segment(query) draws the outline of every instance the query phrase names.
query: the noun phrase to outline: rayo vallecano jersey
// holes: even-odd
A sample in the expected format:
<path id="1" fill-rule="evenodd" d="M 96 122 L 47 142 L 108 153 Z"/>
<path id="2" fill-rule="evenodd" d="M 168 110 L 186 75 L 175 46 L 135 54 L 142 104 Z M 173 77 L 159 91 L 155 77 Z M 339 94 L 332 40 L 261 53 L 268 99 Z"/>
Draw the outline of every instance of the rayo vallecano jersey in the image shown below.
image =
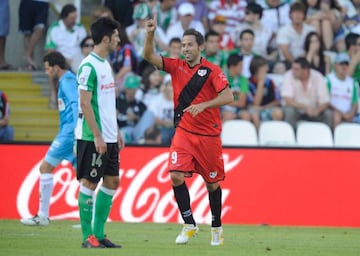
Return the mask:
<path id="1" fill-rule="evenodd" d="M 77 76 L 78 85 L 79 90 L 84 90 L 92 93 L 91 105 L 94 113 L 96 122 L 101 131 L 103 138 L 106 143 L 113 143 L 117 142 L 117 136 L 118 130 L 116 116 L 115 93 L 115 85 L 111 67 L 107 60 L 104 59 L 92 52 L 81 62 Z M 95 140 L 93 134 L 89 126 L 84 117 L 77 121 L 78 123 L 75 132 L 76 139 L 91 141 Z M 79 107 L 80 117 L 82 112 L 81 108 Z"/>

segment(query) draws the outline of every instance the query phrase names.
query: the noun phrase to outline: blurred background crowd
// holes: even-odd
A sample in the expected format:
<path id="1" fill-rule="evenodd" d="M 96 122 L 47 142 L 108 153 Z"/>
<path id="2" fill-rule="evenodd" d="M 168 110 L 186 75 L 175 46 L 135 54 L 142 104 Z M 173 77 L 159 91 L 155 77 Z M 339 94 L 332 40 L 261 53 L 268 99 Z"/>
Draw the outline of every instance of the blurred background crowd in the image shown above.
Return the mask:
<path id="1" fill-rule="evenodd" d="M 119 32 L 121 41 L 117 50 L 108 57 L 115 76 L 117 98 L 118 124 L 128 143 L 169 144 L 174 131 L 173 124 L 173 100 L 171 76 L 148 64 L 142 57 L 145 34 L 145 21 L 156 14 L 158 26 L 155 37 L 155 48 L 159 54 L 173 58 L 181 58 L 181 36 L 187 28 L 194 28 L 203 34 L 205 41 L 202 56 L 221 67 L 228 79 L 234 94 L 234 103 L 221 108 L 223 122 L 236 119 L 248 120 L 258 129 L 262 121 L 285 120 L 295 129 L 300 120 L 322 122 L 333 130 L 342 122 L 360 123 L 358 108 L 360 73 L 360 0 L 248 0 L 118 0 L 80 1 L 22 0 L 14 7 L 18 16 L 11 15 L 9 0 L 0 0 L 0 71 L 17 70 L 30 72 L 43 69 L 41 59 L 44 52 L 57 50 L 65 56 L 71 70 L 75 73 L 81 61 L 95 46 L 88 29 L 91 22 L 102 16 L 110 16 L 122 24 Z M 12 46 L 6 43 L 10 32 L 10 21 L 15 23 L 23 38 L 23 54 L 17 62 L 6 57 Z M 8 111 L 6 93 L 2 91 L 0 105 L 0 139 L 9 141 L 13 136 L 13 131 L 8 125 Z M 50 91 L 49 108 L 57 109 L 56 81 L 49 81 Z"/>

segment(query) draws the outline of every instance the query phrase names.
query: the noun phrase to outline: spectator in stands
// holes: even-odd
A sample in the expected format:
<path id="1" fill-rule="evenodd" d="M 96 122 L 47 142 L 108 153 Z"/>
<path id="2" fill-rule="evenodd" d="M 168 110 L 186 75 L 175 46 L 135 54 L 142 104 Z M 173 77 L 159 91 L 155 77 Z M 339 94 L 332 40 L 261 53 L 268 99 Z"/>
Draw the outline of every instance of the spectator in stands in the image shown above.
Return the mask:
<path id="1" fill-rule="evenodd" d="M 209 3 L 209 13 L 208 17 L 211 24 L 214 20 L 217 15 L 220 15 L 225 16 L 226 20 L 226 32 L 230 33 L 231 34 L 238 24 L 242 23 L 244 21 L 245 13 L 245 9 L 247 5 L 247 1 L 245 0 L 214 0 Z"/>
<path id="2" fill-rule="evenodd" d="M 209 29 L 208 12 L 208 5 L 206 0 L 176 0 L 176 6 L 180 6 L 182 3 L 187 2 L 191 3 L 194 7 L 195 11 L 194 18 L 195 21 L 201 21 L 206 31 L 210 30 Z"/>
<path id="3" fill-rule="evenodd" d="M 121 25 L 122 26 L 127 27 L 133 24 L 134 22 L 132 16 L 134 11 L 133 2 L 132 0 L 105 0 L 104 2 L 104 6 L 108 7 L 111 11 L 114 17 L 114 19 L 118 21 Z"/>
<path id="4" fill-rule="evenodd" d="M 107 17 L 114 18 L 112 11 L 107 7 L 103 5 L 99 5 L 101 6 L 96 6 L 91 14 L 91 20 L 90 22 L 91 24 L 97 20 L 98 18 L 103 17 Z"/>
<path id="5" fill-rule="evenodd" d="M 13 127 L 9 125 L 10 112 L 8 99 L 4 92 L 0 90 L 0 142 L 9 141 L 15 140 L 14 139 L 14 131 Z"/>
<path id="6" fill-rule="evenodd" d="M 48 52 L 56 50 L 60 52 L 66 59 L 67 63 L 72 70 L 76 71 L 78 67 L 78 63 L 76 60 L 81 56 L 81 52 L 80 43 L 87 35 L 85 27 L 81 24 L 76 22 L 78 14 L 76 7 L 72 4 L 65 4 L 60 13 L 59 20 L 54 22 L 49 28 L 47 32 L 47 36 L 46 41 L 45 48 Z M 50 78 L 50 94 L 49 109 L 57 109 L 57 81 Z"/>
<path id="7" fill-rule="evenodd" d="M 240 45 L 239 47 L 234 49 L 231 53 L 237 53 L 243 56 L 243 64 L 242 75 L 248 78 L 250 77 L 250 70 L 249 68 L 252 58 L 257 54 L 253 52 L 255 34 L 254 33 L 251 29 L 244 29 L 240 34 Z"/>
<path id="8" fill-rule="evenodd" d="M 79 66 L 80 64 L 83 59 L 93 50 L 94 46 L 94 42 L 91 36 L 89 35 L 88 35 L 81 41 L 80 46 L 81 50 L 81 54 L 77 57 L 79 58 L 74 58 L 74 66 L 80 67 Z M 77 69 L 73 71 L 76 72 L 79 70 Z"/>
<path id="9" fill-rule="evenodd" d="M 145 23 L 148 18 L 151 17 L 151 9 L 147 3 L 140 3 L 135 6 L 133 15 L 134 23 L 130 26 L 126 27 L 126 32 L 128 37 L 130 41 L 134 47 L 138 56 L 142 56 L 144 44 L 145 36 Z M 163 30 L 159 27 L 156 32 L 155 36 L 156 50 L 160 52 L 167 49 L 167 43 L 166 36 Z"/>
<path id="10" fill-rule="evenodd" d="M 281 120 L 283 119 L 283 112 L 280 106 L 280 98 L 274 83 L 267 75 L 269 68 L 267 60 L 264 58 L 259 56 L 255 56 L 252 60 L 250 64 L 250 70 L 251 76 L 249 79 L 249 92 L 247 98 L 248 109 L 251 115 L 251 120 L 258 129 L 260 125 L 260 121 Z"/>
<path id="11" fill-rule="evenodd" d="M 205 45 L 204 49 L 201 54 L 201 55 L 209 61 L 217 65 L 222 68 L 226 67 L 227 58 L 227 54 L 223 51 L 219 49 L 219 45 L 220 35 L 216 32 L 212 30 L 211 30 L 206 33 L 205 38 Z"/>
<path id="12" fill-rule="evenodd" d="M 350 60 L 349 56 L 345 53 L 337 53 L 335 60 L 335 64 L 334 71 L 326 77 L 327 79 L 327 84 L 330 94 L 331 107 L 333 111 L 333 128 L 334 128 L 343 121 L 348 122 L 352 122 L 357 112 L 358 108 L 358 83 L 351 77 L 347 74 Z"/>
<path id="13" fill-rule="evenodd" d="M 47 23 L 49 6 L 49 1 L 35 0 L 21 0 L 19 7 L 19 29 L 24 35 L 24 57 L 27 64 L 27 70 L 32 71 L 37 69 L 33 55 L 35 48 L 43 37 Z"/>
<path id="14" fill-rule="evenodd" d="M 138 72 L 138 68 L 140 60 L 140 57 L 138 56 L 134 47 L 127 36 L 125 28 L 123 26 L 119 28 L 119 36 L 121 40 L 117 49 L 109 54 L 109 60 L 115 74 L 116 95 L 119 95 L 119 93 L 123 88 L 123 84 L 126 76 L 131 73 L 136 75 Z"/>
<path id="15" fill-rule="evenodd" d="M 141 118 L 147 109 L 145 104 L 141 101 L 137 100 L 135 96 L 136 92 L 139 88 L 141 80 L 139 76 L 135 75 L 130 75 L 126 77 L 124 85 L 125 89 L 119 95 L 116 100 L 117 116 L 118 125 L 127 143 L 137 143 L 144 135 L 145 130 L 149 127 L 153 125 L 153 122 Z"/>
<path id="16" fill-rule="evenodd" d="M 173 38 L 177 37 L 181 39 L 184 32 L 184 31 L 190 28 L 193 28 L 200 32 L 204 37 L 205 33 L 205 29 L 202 23 L 202 22 L 194 20 L 195 10 L 194 6 L 190 3 L 186 2 L 180 5 L 178 9 L 179 19 L 179 21 L 178 21 L 172 25 L 171 25 L 167 31 L 166 35 L 168 42 Z M 158 31 L 159 27 L 157 27 L 156 31 Z"/>
<path id="17" fill-rule="evenodd" d="M 158 145 L 162 144 L 162 139 L 160 130 L 158 129 L 156 125 L 154 125 L 146 129 L 144 136 L 144 144 L 147 145 Z"/>
<path id="18" fill-rule="evenodd" d="M 343 20 L 340 6 L 339 6 L 335 0 L 302 0 L 307 10 L 306 15 L 305 22 L 310 25 L 314 27 L 322 39 L 324 43 L 325 50 L 330 50 L 333 45 L 334 34 L 336 34 L 340 28 Z"/>
<path id="19" fill-rule="evenodd" d="M 291 23 L 290 16 L 289 18 L 290 6 L 289 1 L 275 0 L 267 0 L 263 1 L 255 1 L 262 5 L 263 9 L 263 14 L 261 18 L 261 22 L 263 26 L 270 30 L 272 33 L 272 39 L 275 39 L 277 35 L 278 30 L 282 27 L 286 25 Z M 274 45 L 270 45 L 274 47 L 276 46 Z"/>
<path id="20" fill-rule="evenodd" d="M 275 60 L 277 56 L 277 51 L 273 49 L 270 56 L 268 53 L 268 49 L 271 44 L 272 34 L 271 30 L 270 30 L 261 23 L 261 19 L 263 11 L 263 9 L 260 4 L 254 3 L 249 3 L 246 8 L 245 15 L 244 23 L 240 24 L 235 28 L 235 32 L 233 34 L 233 40 L 236 41 L 236 45 L 239 46 L 240 34 L 243 30 L 247 29 L 251 29 L 254 33 L 254 45 L 252 51 L 259 55 L 264 57 L 269 60 Z"/>
<path id="21" fill-rule="evenodd" d="M 163 82 L 160 89 L 162 93 L 152 100 L 149 105 L 148 110 L 151 111 L 154 116 L 155 120 L 155 124 L 161 133 L 161 141 L 163 145 L 170 145 L 173 136 L 175 131 L 174 126 L 174 112 L 173 93 L 173 89 L 170 74 L 166 74 Z"/>
<path id="22" fill-rule="evenodd" d="M 226 30 L 226 17 L 221 15 L 217 15 L 213 20 L 211 25 L 211 29 L 209 30 L 212 30 L 218 33 L 220 38 L 219 41 L 219 49 L 226 51 L 233 50 L 235 46 L 234 42 L 230 34 Z"/>
<path id="23" fill-rule="evenodd" d="M 1 1 L 0 2 L 0 71 L 9 69 L 11 66 L 5 62 L 5 57 L 6 40 L 8 33 L 9 35 L 10 21 L 10 12 L 9 1 L 7 0 L 3 0 Z"/>
<path id="24" fill-rule="evenodd" d="M 350 58 L 348 73 L 351 76 L 359 83 L 360 83 L 360 35 L 353 33 L 349 33 L 345 38 L 345 43 L 347 52 Z"/>
<path id="25" fill-rule="evenodd" d="M 291 124 L 295 129 L 297 121 L 301 120 L 316 121 L 324 122 L 326 124 L 330 127 L 332 127 L 332 113 L 329 108 L 330 102 L 330 96 L 326 86 L 325 77 L 319 72 L 313 69 L 311 69 L 310 64 L 303 56 L 295 59 L 290 70 L 285 73 L 281 89 L 281 96 L 285 102 L 284 111 L 284 120 Z"/>
<path id="26" fill-rule="evenodd" d="M 175 0 L 158 0 L 160 1 L 156 1 L 156 3 L 153 9 L 152 10 L 153 15 L 157 14 L 157 25 L 166 33 L 168 28 L 173 24 L 177 22 L 177 11 L 175 7 Z"/>
<path id="27" fill-rule="evenodd" d="M 143 87 L 140 93 L 136 95 L 136 98 L 141 101 L 148 107 L 151 102 L 157 98 L 157 96 L 161 94 L 160 89 L 161 83 L 162 85 L 163 78 L 160 73 L 160 69 L 159 71 L 155 66 L 149 64 L 143 69 L 142 76 L 142 83 Z"/>
<path id="28" fill-rule="evenodd" d="M 311 68 L 312 68 L 318 71 L 324 75 L 330 73 L 331 69 L 331 61 L 330 57 L 324 54 L 325 49 L 322 40 L 320 36 L 317 31 L 311 31 L 313 32 L 309 32 L 305 39 L 304 48 L 305 51 L 304 56 L 310 64 Z"/>
<path id="29" fill-rule="evenodd" d="M 168 51 L 163 54 L 163 56 L 171 58 L 183 58 L 182 54 L 181 53 L 181 39 L 176 37 L 177 38 L 172 38 L 169 43 Z"/>
<path id="30" fill-rule="evenodd" d="M 52 23 L 48 30 L 47 35 L 45 47 L 46 51 L 52 51 L 56 50 L 63 54 L 66 59 L 69 66 L 74 71 L 78 70 L 77 63 L 73 60 L 81 56 L 81 52 L 80 43 L 87 35 L 85 28 L 82 24 L 76 22 L 78 16 L 77 9 L 73 4 L 65 4 L 60 13 L 59 20 Z"/>
<path id="31" fill-rule="evenodd" d="M 283 26 L 280 28 L 277 34 L 276 42 L 278 46 L 281 60 L 285 60 L 292 64 L 295 58 L 299 57 L 304 54 L 304 47 L 303 47 L 306 35 L 310 32 L 316 30 L 311 26 L 304 23 L 306 12 L 305 6 L 300 2 L 294 2 L 290 8 L 290 13 L 291 23 Z"/>
<path id="32" fill-rule="evenodd" d="M 248 79 L 242 75 L 242 65 L 243 59 L 241 55 L 234 53 L 228 57 L 227 64 L 227 69 L 224 74 L 226 75 L 234 97 L 234 101 L 227 105 L 222 106 L 221 109 L 222 120 L 225 121 L 229 120 L 238 119 L 251 120 L 250 114 L 246 111 L 247 99 L 247 95 L 249 91 Z"/>

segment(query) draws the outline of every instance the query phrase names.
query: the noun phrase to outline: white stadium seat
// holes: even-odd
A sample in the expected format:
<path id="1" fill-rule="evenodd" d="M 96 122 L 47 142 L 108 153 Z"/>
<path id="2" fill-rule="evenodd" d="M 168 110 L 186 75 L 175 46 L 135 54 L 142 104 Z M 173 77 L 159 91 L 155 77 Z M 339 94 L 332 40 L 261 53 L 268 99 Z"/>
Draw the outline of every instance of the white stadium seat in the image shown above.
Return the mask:
<path id="1" fill-rule="evenodd" d="M 335 147 L 348 147 L 359 148 L 360 146 L 360 124 L 352 123 L 342 123 L 337 126 L 336 127 L 334 133 L 334 143 Z"/>
<path id="2" fill-rule="evenodd" d="M 249 121 L 243 120 L 228 120 L 223 123 L 222 131 L 221 135 L 222 141 L 223 146 L 257 146 L 258 142 L 257 133 L 254 124 Z"/>
<path id="3" fill-rule="evenodd" d="M 266 146 L 295 146 L 296 144 L 295 133 L 293 127 L 288 123 L 284 121 L 267 121 L 261 123 L 259 129 L 259 145 Z"/>
<path id="4" fill-rule="evenodd" d="M 325 124 L 320 122 L 315 122 L 303 121 L 298 124 L 296 131 L 297 146 L 312 147 L 333 147 L 334 144 L 331 130 L 329 126 Z"/>

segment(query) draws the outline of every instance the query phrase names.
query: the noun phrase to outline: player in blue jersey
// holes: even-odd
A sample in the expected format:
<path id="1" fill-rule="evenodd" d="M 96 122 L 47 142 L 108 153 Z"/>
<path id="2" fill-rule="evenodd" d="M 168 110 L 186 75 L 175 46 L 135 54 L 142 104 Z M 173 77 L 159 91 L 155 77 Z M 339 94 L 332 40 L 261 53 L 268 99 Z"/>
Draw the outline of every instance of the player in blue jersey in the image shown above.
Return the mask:
<path id="1" fill-rule="evenodd" d="M 49 212 L 50 200 L 53 189 L 53 176 L 52 172 L 57 165 L 64 159 L 70 161 L 74 167 L 76 158 L 74 151 L 74 131 L 76 126 L 78 114 L 78 97 L 77 82 L 75 74 L 67 70 L 67 65 L 64 56 L 58 52 L 54 51 L 47 54 L 43 59 L 46 73 L 50 79 L 59 79 L 58 90 L 58 106 L 60 122 L 59 132 L 53 141 L 45 157 L 40 166 L 40 186 L 39 191 L 40 195 L 39 202 L 39 208 L 38 212 L 34 217 L 21 219 L 21 223 L 32 226 L 45 226 L 49 224 Z"/>

